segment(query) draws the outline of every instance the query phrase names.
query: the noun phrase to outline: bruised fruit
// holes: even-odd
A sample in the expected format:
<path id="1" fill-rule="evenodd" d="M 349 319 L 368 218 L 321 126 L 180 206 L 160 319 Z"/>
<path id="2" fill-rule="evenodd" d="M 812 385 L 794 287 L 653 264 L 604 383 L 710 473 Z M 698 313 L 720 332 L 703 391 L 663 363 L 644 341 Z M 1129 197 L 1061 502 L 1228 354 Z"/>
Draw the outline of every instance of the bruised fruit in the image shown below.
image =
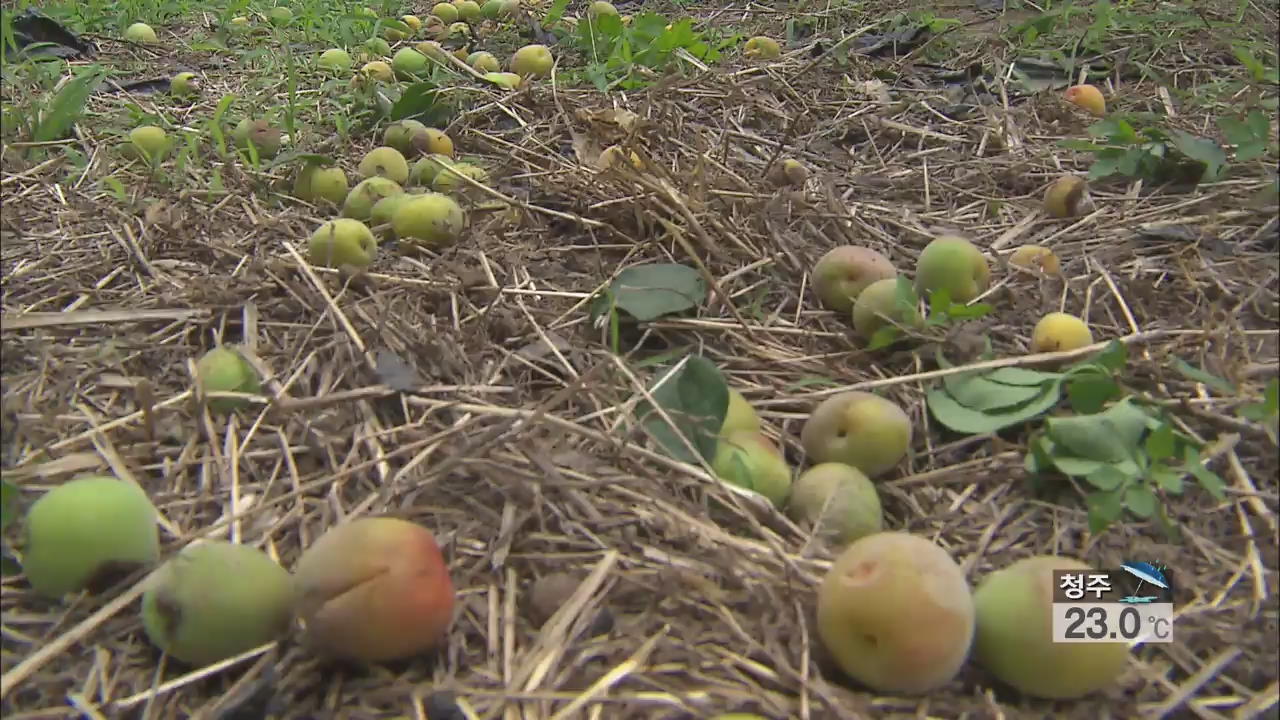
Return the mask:
<path id="1" fill-rule="evenodd" d="M 128 26 L 124 32 L 124 39 L 130 42 L 141 44 L 153 44 L 159 41 L 153 28 L 144 23 L 139 22 Z"/>
<path id="2" fill-rule="evenodd" d="M 521 76 L 543 77 L 550 73 L 554 61 L 551 51 L 545 45 L 537 44 L 531 44 L 520 48 L 512 55 L 509 65 L 511 72 Z"/>
<path id="3" fill-rule="evenodd" d="M 237 350 L 228 346 L 219 346 L 210 350 L 196 362 L 196 378 L 203 393 L 230 392 L 257 394 L 261 392 L 260 379 L 256 370 Z M 227 413 L 247 405 L 248 401 L 242 398 L 226 397 L 224 398 L 208 398 L 207 403 L 210 410 L 220 413 Z"/>
<path id="4" fill-rule="evenodd" d="M 1023 245 L 1014 250 L 1010 255 L 1008 260 L 1010 265 L 1030 270 L 1038 270 L 1047 275 L 1060 276 L 1060 263 L 1057 257 L 1049 248 L 1035 245 Z"/>
<path id="5" fill-rule="evenodd" d="M 124 574 L 155 563 L 159 557 L 159 541 L 156 510 L 146 494 L 138 485 L 109 476 L 82 476 L 66 482 L 48 491 L 30 506 L 25 521 L 25 542 L 22 567 L 28 582 L 37 593 L 54 598 L 84 589 L 95 590 Z"/>
<path id="6" fill-rule="evenodd" d="M 294 571 L 298 600 L 297 613 L 305 624 L 306 639 L 312 646 L 337 657 L 374 662 L 403 658 L 432 649 L 443 642 L 452 619 L 455 600 L 454 589 L 444 559 L 432 533 L 424 527 L 398 518 L 359 518 L 330 529 L 302 554 Z"/>
<path id="7" fill-rule="evenodd" d="M 759 432 L 761 428 L 761 421 L 755 410 L 737 390 L 730 388 L 728 392 L 728 402 L 724 419 L 719 434 L 722 438 L 737 431 Z"/>
<path id="8" fill-rule="evenodd" d="M 743 52 L 746 57 L 752 59 L 775 59 L 780 57 L 781 49 L 777 41 L 772 38 L 765 36 L 755 36 L 750 38 L 745 42 Z"/>
<path id="9" fill-rule="evenodd" d="M 855 467 L 873 479 L 895 467 L 907 453 L 912 441 L 912 424 L 906 413 L 894 402 L 869 392 L 848 391 L 828 397 L 816 407 L 802 428 L 801 443 L 809 459 L 815 463 L 838 462 Z"/>
<path id="10" fill-rule="evenodd" d="M 431 247 L 437 247 L 449 244 L 458 238 L 464 228 L 465 220 L 464 212 L 457 203 L 446 195 L 433 192 L 414 197 L 400 206 L 392 217 L 392 227 L 398 238 L 415 242 Z"/>
<path id="11" fill-rule="evenodd" d="M 500 64 L 496 56 L 489 52 L 485 51 L 477 51 L 468 55 L 464 62 L 478 72 L 483 73 L 500 71 Z"/>
<path id="12" fill-rule="evenodd" d="M 1073 315 L 1061 312 L 1053 312 L 1047 314 L 1038 322 L 1033 330 L 1031 340 L 1031 352 L 1038 353 L 1075 350 L 1093 344 L 1093 338 L 1090 330 L 1084 321 Z"/>
<path id="13" fill-rule="evenodd" d="M 256 151 L 259 158 L 272 158 L 280 151 L 282 135 L 278 129 L 273 127 L 265 120 L 252 120 L 244 117 L 233 129 L 231 135 L 234 145 L 242 150 L 247 150 L 251 144 Z"/>
<path id="14" fill-rule="evenodd" d="M 945 550 L 925 538 L 903 532 L 881 532 L 864 537 L 849 545 L 835 561 L 819 587 L 817 605 L 817 633 L 827 651 L 846 675 L 881 693 L 925 693 L 945 685 L 956 676 L 968 654 L 975 627 L 974 603 L 963 571 Z"/>
<path id="15" fill-rule="evenodd" d="M 404 79 L 410 79 L 427 71 L 429 63 L 425 55 L 412 48 L 405 47 L 397 51 L 392 58 L 391 66 L 394 73 Z"/>
<path id="16" fill-rule="evenodd" d="M 1087 201 L 1088 193 L 1087 183 L 1083 178 L 1073 175 L 1066 175 L 1055 180 L 1046 190 L 1043 203 L 1045 210 L 1052 218 L 1068 218 L 1078 215 Z"/>
<path id="17" fill-rule="evenodd" d="M 874 281 L 897 277 L 897 271 L 889 259 L 881 253 L 870 248 L 855 246 L 838 246 L 828 251 L 815 263 L 812 273 L 812 281 L 819 298 L 825 307 L 838 313 L 850 313 L 855 299 Z"/>
<path id="18" fill-rule="evenodd" d="M 371 263 L 376 255 L 377 241 L 371 230 L 361 221 L 349 218 L 339 218 L 324 223 L 313 232 L 308 241 L 309 259 L 313 264 L 332 268 L 344 266 L 365 267 Z"/>
<path id="19" fill-rule="evenodd" d="M 1069 102 L 1085 110 L 1095 117 L 1103 117 L 1106 113 L 1106 106 L 1105 99 L 1100 90 L 1095 86 L 1086 84 L 1069 87 L 1064 94 L 1064 98 Z"/>
<path id="20" fill-rule="evenodd" d="M 409 172 L 408 164 L 403 154 L 391 147 L 383 146 L 369 151 L 360 162 L 357 169 L 362 178 L 382 177 L 402 185 L 408 180 Z"/>
<path id="21" fill-rule="evenodd" d="M 985 256 L 967 239 L 955 236 L 941 236 L 930 242 L 921 252 L 917 262 L 915 284 L 917 292 L 924 294 L 947 290 L 951 301 L 958 303 L 967 303 L 987 290 L 990 280 L 990 271 Z"/>
<path id="22" fill-rule="evenodd" d="M 294 600 L 293 587 L 289 573 L 266 554 L 252 547 L 223 541 L 207 541 L 187 546 L 160 568 L 142 599 L 143 626 L 148 637 L 157 647 L 181 662 L 197 667 L 212 664 L 250 650 L 281 637 L 290 627 Z"/>
<path id="23" fill-rule="evenodd" d="M 877 491 L 871 480 L 860 470 L 842 463 L 819 463 L 801 474 L 793 484 L 788 509 L 790 516 L 815 530 L 819 537 L 829 538 L 839 544 L 847 544 L 868 535 L 879 532 L 883 529 L 883 512 Z"/>
<path id="24" fill-rule="evenodd" d="M 394 72 L 389 64 L 380 60 L 375 60 L 366 63 L 361 67 L 359 77 L 366 81 L 376 81 L 389 83 L 394 81 Z"/>
<path id="25" fill-rule="evenodd" d="M 899 282 L 897 278 L 885 278 L 871 283 L 864 288 L 853 303 L 852 312 L 852 319 L 856 334 L 869 341 L 878 330 L 892 323 L 909 328 L 915 328 L 920 326 L 922 319 L 915 305 L 899 293 Z"/>
<path id="26" fill-rule="evenodd" d="M 1130 653 L 1127 643 L 1054 643 L 1052 637 L 1053 570 L 1092 571 L 1090 565 L 1072 558 L 1043 555 L 1023 559 L 990 574 L 980 583 L 973 595 L 976 614 L 976 630 L 973 647 L 973 658 L 998 680 L 1027 695 L 1049 699 L 1075 699 L 1114 684 L 1126 668 Z"/>
<path id="27" fill-rule="evenodd" d="M 372 208 L 377 201 L 387 196 L 399 194 L 405 192 L 399 183 L 384 177 L 373 177 L 363 180 L 351 189 L 344 201 L 342 209 L 343 217 L 364 221 L 369 220 Z"/>
<path id="28" fill-rule="evenodd" d="M 780 450 L 765 436 L 758 432 L 738 430 L 729 434 L 719 440 L 711 465 L 712 469 L 721 480 L 760 493 L 778 507 L 782 507 L 789 493 L 791 484 L 791 470 Z"/>

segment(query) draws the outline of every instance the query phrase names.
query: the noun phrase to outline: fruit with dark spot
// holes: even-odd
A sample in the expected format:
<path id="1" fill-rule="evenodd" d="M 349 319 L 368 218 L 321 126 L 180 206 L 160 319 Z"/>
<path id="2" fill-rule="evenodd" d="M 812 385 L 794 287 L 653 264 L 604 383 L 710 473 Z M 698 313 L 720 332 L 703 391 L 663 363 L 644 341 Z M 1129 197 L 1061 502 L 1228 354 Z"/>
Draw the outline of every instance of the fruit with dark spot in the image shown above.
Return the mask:
<path id="1" fill-rule="evenodd" d="M 817 633 L 826 650 L 845 673 L 878 693 L 925 694 L 950 682 L 957 675 L 968 654 L 976 625 L 973 599 L 963 571 L 944 549 L 927 539 L 904 532 L 881 532 L 856 540 L 839 555 L 819 586 L 817 605 Z"/>
<path id="2" fill-rule="evenodd" d="M 157 512 L 147 495 L 138 485 L 109 476 L 92 475 L 75 478 L 48 491 L 32 504 L 25 519 L 25 543 L 23 553 L 23 571 L 32 588 L 41 595 L 55 597 L 82 590 L 96 591 L 131 571 L 154 564 L 159 558 Z"/>
<path id="3" fill-rule="evenodd" d="M 1052 312 L 1045 315 L 1034 327 L 1031 340 L 1031 352 L 1039 353 L 1075 350 L 1093 344 L 1092 334 L 1087 324 L 1078 317 L 1064 312 Z"/>
<path id="4" fill-rule="evenodd" d="M 976 632 L 973 647 L 973 658 L 997 679 L 1027 695 L 1050 699 L 1074 699 L 1113 685 L 1126 669 L 1130 652 L 1126 643 L 1054 643 L 1052 637 L 1053 570 L 1093 570 L 1086 563 L 1072 558 L 1042 555 L 1025 558 L 990 574 L 979 584 L 973 596 L 976 613 Z"/>
<path id="5" fill-rule="evenodd" d="M 196 362 L 196 378 L 203 393 L 230 392 L 257 394 L 261 392 L 260 379 L 256 370 L 237 350 L 230 346 L 224 345 L 211 349 Z M 248 400 L 234 397 L 221 397 L 219 398 L 208 398 L 207 403 L 210 410 L 216 413 L 228 413 L 248 405 Z"/>
<path id="6" fill-rule="evenodd" d="M 1057 276 L 1061 275 L 1061 269 L 1059 259 L 1049 248 L 1036 245 L 1022 245 L 1014 250 L 1009 257 L 1009 265 L 1030 270 L 1038 270 L 1046 275 Z"/>
<path id="7" fill-rule="evenodd" d="M 780 450 L 771 440 L 759 432 L 739 430 L 725 435 L 718 442 L 711 466 L 718 477 L 725 482 L 760 493 L 777 507 L 783 507 L 791 487 L 791 470 Z"/>
<path id="8" fill-rule="evenodd" d="M 794 482 L 788 506 L 788 513 L 807 527 L 814 529 L 818 536 L 844 545 L 883 530 L 883 513 L 877 490 L 869 478 L 857 468 L 841 463 L 819 463 L 801 474 Z"/>
<path id="9" fill-rule="evenodd" d="M 940 236 L 931 241 L 921 252 L 917 262 L 915 284 L 917 292 L 923 295 L 946 290 L 952 302 L 966 303 L 974 299 L 987 290 L 990 280 L 990 270 L 985 257 L 980 250 L 965 238 L 954 236 Z"/>
<path id="10" fill-rule="evenodd" d="M 282 139 L 281 132 L 264 120 L 253 120 L 244 117 L 233 129 L 231 135 L 234 145 L 242 150 L 247 150 L 251 144 L 260 159 L 273 158 L 280 150 Z"/>
<path id="11" fill-rule="evenodd" d="M 921 327 L 923 320 L 916 307 L 905 294 L 899 292 L 899 278 L 886 278 L 871 283 L 862 290 L 854 302 L 851 315 L 854 328 L 857 335 L 865 340 L 870 340 L 879 329 L 893 324 L 911 329 Z"/>
<path id="12" fill-rule="evenodd" d="M 192 666 L 205 666 L 237 655 L 279 638 L 287 631 L 292 620 L 293 588 L 289 573 L 266 554 L 250 546 L 221 541 L 204 541 L 188 546 L 161 566 L 142 598 L 142 615 L 144 630 L 151 641 L 173 658 Z"/>
<path id="13" fill-rule="evenodd" d="M 357 169 L 362 178 L 383 177 L 401 185 L 408 181 L 409 169 L 406 157 L 393 147 L 382 146 L 369 151 L 360 162 Z"/>
<path id="14" fill-rule="evenodd" d="M 1059 178 L 1049 185 L 1045 194 L 1043 204 L 1045 211 L 1053 218 L 1066 218 L 1073 217 L 1079 214 L 1088 201 L 1088 184 L 1083 178 L 1073 175 L 1067 175 Z"/>
<path id="15" fill-rule="evenodd" d="M 874 478 L 892 469 L 904 458 L 912 442 L 912 426 L 909 416 L 894 402 L 875 394 L 861 391 L 848 391 L 831 396 L 820 403 L 811 414 L 801 431 L 801 442 L 810 461 L 815 463 L 838 462 L 856 467 L 870 478 Z"/>
<path id="16" fill-rule="evenodd" d="M 454 588 L 445 561 L 432 533 L 421 525 L 395 517 L 358 518 L 329 529 L 302 554 L 295 569 L 299 616 L 305 624 L 305 638 L 310 645 L 332 656 L 362 661 L 377 662 L 409 657 L 433 649 L 445 641 L 451 624 L 455 600 Z"/>
<path id="17" fill-rule="evenodd" d="M 833 248 L 826 253 L 815 263 L 812 273 L 812 280 L 816 293 L 826 308 L 842 314 L 850 312 L 856 299 L 866 287 L 875 281 L 897 277 L 897 270 L 886 256 L 871 248 L 847 245 Z"/>

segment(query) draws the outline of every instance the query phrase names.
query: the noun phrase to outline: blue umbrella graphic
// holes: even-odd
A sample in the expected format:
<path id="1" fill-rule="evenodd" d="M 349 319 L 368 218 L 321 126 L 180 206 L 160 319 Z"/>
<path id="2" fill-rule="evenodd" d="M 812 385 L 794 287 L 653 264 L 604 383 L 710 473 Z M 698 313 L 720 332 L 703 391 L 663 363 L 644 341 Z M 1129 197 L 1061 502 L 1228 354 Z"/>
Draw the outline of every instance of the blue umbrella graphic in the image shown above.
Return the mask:
<path id="1" fill-rule="evenodd" d="M 1132 563 L 1122 563 L 1121 567 L 1126 572 L 1138 578 L 1139 582 L 1134 594 L 1121 599 L 1121 602 L 1135 604 L 1155 602 L 1159 598 L 1155 595 L 1145 596 L 1140 596 L 1136 594 L 1145 582 L 1162 589 L 1169 589 L 1168 583 L 1161 569 L 1149 563 L 1143 562 L 1134 562 Z"/>

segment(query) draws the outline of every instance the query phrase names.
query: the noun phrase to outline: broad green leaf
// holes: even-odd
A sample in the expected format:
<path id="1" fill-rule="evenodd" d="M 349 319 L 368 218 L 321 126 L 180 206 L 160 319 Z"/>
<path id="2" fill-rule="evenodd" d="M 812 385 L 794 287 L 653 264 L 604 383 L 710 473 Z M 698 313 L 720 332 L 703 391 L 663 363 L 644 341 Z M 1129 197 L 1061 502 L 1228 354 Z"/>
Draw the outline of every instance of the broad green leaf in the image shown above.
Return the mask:
<path id="1" fill-rule="evenodd" d="M 700 356 L 689 356 L 687 361 L 659 377 L 650 387 L 650 393 L 654 400 L 667 414 L 675 424 L 675 429 L 643 399 L 637 405 L 636 416 L 664 450 L 671 456 L 685 462 L 697 462 L 676 434 L 683 435 L 707 462 L 714 456 L 717 439 L 729 402 L 728 386 L 718 368 L 710 361 Z"/>
<path id="2" fill-rule="evenodd" d="M 104 76 L 104 70 L 99 66 L 93 65 L 65 84 L 48 104 L 34 130 L 32 140 L 36 142 L 47 142 L 65 138 L 83 113 L 88 99 Z"/>
<path id="3" fill-rule="evenodd" d="M 0 532 L 7 528 L 16 517 L 19 492 L 17 486 L 6 480 L 0 479 Z"/>
<path id="4" fill-rule="evenodd" d="M 1122 493 L 1114 491 L 1098 491 L 1087 495 L 1086 504 L 1088 508 L 1088 519 L 1089 529 L 1092 534 L 1097 534 L 1103 531 L 1121 516 L 1123 510 Z"/>
<path id="5" fill-rule="evenodd" d="M 1211 181 L 1220 178 L 1227 162 L 1226 154 L 1221 147 L 1211 140 L 1193 135 L 1180 130 L 1176 130 L 1171 133 L 1172 144 L 1187 157 L 1205 165 L 1205 174 L 1204 178 Z"/>
<path id="6" fill-rule="evenodd" d="M 957 403 L 969 409 L 992 413 L 1008 408 L 1018 406 L 1033 400 L 1047 391 L 1047 387 L 1030 385 L 1010 385 L 993 382 L 982 376 L 968 377 L 961 375 L 955 375 L 944 378 L 945 389 Z"/>
<path id="7" fill-rule="evenodd" d="M 1050 384 L 1046 393 L 1013 411 L 999 414 L 979 412 L 965 407 L 957 402 L 943 389 L 933 389 L 927 396 L 927 403 L 931 412 L 939 422 L 953 431 L 970 434 L 986 434 L 1019 424 L 1043 414 L 1057 404 L 1060 398 L 1058 384 Z"/>
<path id="8" fill-rule="evenodd" d="M 1121 487 L 1131 480 L 1132 476 L 1125 474 L 1114 466 L 1109 464 L 1103 464 L 1085 478 L 1086 482 L 1100 490 L 1114 490 Z"/>
<path id="9" fill-rule="evenodd" d="M 1128 353 L 1127 346 L 1118 340 L 1114 340 L 1087 362 L 1095 363 L 1114 373 L 1123 369 L 1127 363 Z"/>
<path id="10" fill-rule="evenodd" d="M 1174 495 L 1180 495 L 1183 491 L 1183 481 L 1186 471 L 1179 470 L 1162 463 L 1152 464 L 1148 471 L 1149 476 L 1164 492 Z"/>
<path id="11" fill-rule="evenodd" d="M 1205 385 L 1223 394 L 1235 394 L 1236 390 L 1231 383 L 1204 370 L 1188 363 L 1180 358 L 1175 357 L 1171 362 L 1171 367 L 1188 379 Z"/>
<path id="12" fill-rule="evenodd" d="M 1046 430 L 1050 438 L 1072 454 L 1083 458 L 1112 463 L 1131 458 L 1146 428 L 1147 415 L 1141 410 L 1132 405 L 1131 401 L 1125 400 L 1100 413 L 1089 415 L 1050 418 L 1046 420 Z"/>
<path id="13" fill-rule="evenodd" d="M 1124 506 L 1137 517 L 1144 519 L 1151 518 L 1155 513 L 1158 503 L 1158 498 L 1148 485 L 1144 483 L 1136 483 L 1131 485 L 1125 490 L 1124 501 Z"/>
<path id="14" fill-rule="evenodd" d="M 1217 500 L 1221 501 L 1225 499 L 1225 483 L 1217 474 L 1210 470 L 1202 464 L 1199 452 L 1196 448 L 1188 446 L 1185 452 L 1186 469 L 1195 477 L 1201 486 Z"/>
<path id="15" fill-rule="evenodd" d="M 1120 389 L 1116 382 L 1108 375 L 1103 373 L 1076 373 L 1067 383 L 1067 395 L 1073 410 L 1081 414 L 1091 414 L 1098 413 L 1110 401 L 1116 398 L 1120 393 Z"/>
<path id="16" fill-rule="evenodd" d="M 1121 162 L 1124 156 L 1123 154 L 1113 154 L 1108 151 L 1103 151 L 1096 158 L 1087 172 L 1086 177 L 1089 181 L 1094 181 L 1106 178 L 1116 174 L 1120 171 Z"/>
<path id="17" fill-rule="evenodd" d="M 1174 456 L 1176 448 L 1176 441 L 1173 427 L 1166 423 L 1162 423 L 1146 437 L 1144 444 L 1148 457 L 1153 461 L 1160 461 Z"/>
<path id="18" fill-rule="evenodd" d="M 879 328 L 874 332 L 867 345 L 867 350 L 878 350 L 892 345 L 900 339 L 902 334 L 899 328 L 891 325 Z"/>
<path id="19" fill-rule="evenodd" d="M 453 113 L 453 108 L 442 99 L 442 94 L 435 83 L 428 81 L 418 81 L 403 90 L 399 98 L 393 104 L 388 114 L 390 120 L 416 119 L 429 126 L 442 127 L 447 124 Z"/>
<path id="20" fill-rule="evenodd" d="M 1058 380 L 1063 377 L 1063 373 L 1044 372 L 1016 367 L 997 368 L 984 376 L 989 381 L 1011 385 L 1036 386 L 1052 380 Z"/>
<path id="21" fill-rule="evenodd" d="M 978 303 L 969 305 L 954 303 L 948 307 L 947 314 L 951 319 L 974 319 L 983 317 L 990 313 L 993 308 L 992 305 L 985 303 Z"/>
<path id="22" fill-rule="evenodd" d="M 624 311 L 639 321 L 650 321 L 665 315 L 692 309 L 705 301 L 707 290 L 704 280 L 697 270 L 684 265 L 663 263 L 634 266 L 626 269 L 619 273 L 610 286 L 615 307 Z M 608 310 L 606 296 L 597 300 L 595 309 L 597 314 Z"/>

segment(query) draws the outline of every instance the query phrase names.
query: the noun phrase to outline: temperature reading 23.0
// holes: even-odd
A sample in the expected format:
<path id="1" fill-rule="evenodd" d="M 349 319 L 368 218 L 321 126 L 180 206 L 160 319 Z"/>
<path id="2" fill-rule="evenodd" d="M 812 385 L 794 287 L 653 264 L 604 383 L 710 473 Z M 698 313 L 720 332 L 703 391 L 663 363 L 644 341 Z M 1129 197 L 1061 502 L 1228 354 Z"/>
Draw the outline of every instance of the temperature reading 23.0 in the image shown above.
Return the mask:
<path id="1" fill-rule="evenodd" d="M 1052 634 L 1054 643 L 1105 643 L 1124 642 L 1171 643 L 1174 613 L 1172 585 L 1167 570 L 1145 562 L 1124 563 L 1119 570 L 1102 571 L 1054 570 L 1052 614 Z"/>

